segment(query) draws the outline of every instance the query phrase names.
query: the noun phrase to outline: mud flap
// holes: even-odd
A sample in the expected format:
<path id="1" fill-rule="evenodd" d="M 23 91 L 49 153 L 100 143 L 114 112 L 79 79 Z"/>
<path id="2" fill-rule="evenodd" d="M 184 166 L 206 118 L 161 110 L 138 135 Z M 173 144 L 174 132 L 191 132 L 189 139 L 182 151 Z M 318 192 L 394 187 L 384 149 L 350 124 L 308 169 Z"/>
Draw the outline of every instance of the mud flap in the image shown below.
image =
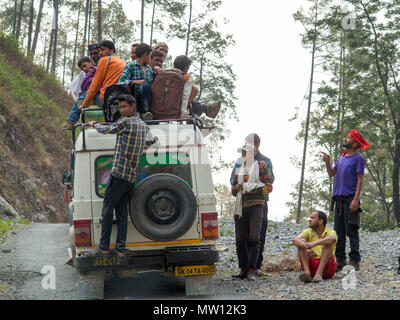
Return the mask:
<path id="1" fill-rule="evenodd" d="M 185 279 L 185 284 L 186 296 L 210 295 L 214 294 L 214 275 L 203 275 L 199 276 L 186 276 Z"/>
<path id="2" fill-rule="evenodd" d="M 77 284 L 79 297 L 83 299 L 98 299 L 102 300 L 104 297 L 104 279 L 105 275 L 104 270 L 95 270 L 97 271 L 78 272 L 78 279 Z"/>

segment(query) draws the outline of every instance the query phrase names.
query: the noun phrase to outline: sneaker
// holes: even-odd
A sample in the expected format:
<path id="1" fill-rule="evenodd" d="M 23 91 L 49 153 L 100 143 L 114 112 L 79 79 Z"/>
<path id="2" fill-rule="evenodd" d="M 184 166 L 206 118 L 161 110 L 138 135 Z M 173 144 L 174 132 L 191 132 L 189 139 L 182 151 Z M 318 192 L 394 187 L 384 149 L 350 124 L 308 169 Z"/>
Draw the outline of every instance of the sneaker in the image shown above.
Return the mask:
<path id="1" fill-rule="evenodd" d="M 255 270 L 251 269 L 247 272 L 246 279 L 250 281 L 255 281 L 256 279 Z"/>
<path id="2" fill-rule="evenodd" d="M 214 119 L 217 115 L 220 110 L 221 105 L 221 101 L 219 101 L 208 105 L 206 105 L 206 113 L 207 117 Z"/>
<path id="3" fill-rule="evenodd" d="M 359 271 L 360 267 L 360 265 L 358 261 L 351 261 L 350 259 L 349 264 L 350 265 L 354 267 L 355 271 Z"/>
<path id="4" fill-rule="evenodd" d="M 260 277 L 261 276 L 266 276 L 266 274 L 261 271 L 263 270 L 259 269 L 256 269 L 255 274 L 255 275 Z"/>
<path id="5" fill-rule="evenodd" d="M 148 121 L 153 119 L 153 116 L 151 112 L 145 112 L 147 113 L 143 114 L 142 118 L 144 119 L 142 120 Z"/>
<path id="6" fill-rule="evenodd" d="M 347 265 L 346 262 L 347 261 L 343 261 L 339 262 L 338 260 L 337 265 L 337 272 L 340 272 L 343 268 L 343 267 Z"/>
<path id="7" fill-rule="evenodd" d="M 241 280 L 245 278 L 246 276 L 245 272 L 243 271 L 242 271 L 238 274 L 231 275 L 233 276 L 231 277 L 235 279 L 239 279 Z"/>
<path id="8" fill-rule="evenodd" d="M 73 130 L 74 126 L 74 123 L 71 122 L 67 120 L 64 124 L 62 128 L 64 130 Z"/>

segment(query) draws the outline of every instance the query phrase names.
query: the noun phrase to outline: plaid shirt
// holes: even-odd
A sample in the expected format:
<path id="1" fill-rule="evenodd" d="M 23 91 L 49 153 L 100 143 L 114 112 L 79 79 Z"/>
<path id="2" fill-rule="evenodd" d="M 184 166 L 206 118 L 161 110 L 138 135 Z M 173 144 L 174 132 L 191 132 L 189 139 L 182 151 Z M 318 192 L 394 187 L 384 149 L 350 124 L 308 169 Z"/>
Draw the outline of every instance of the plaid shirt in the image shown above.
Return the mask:
<path id="1" fill-rule="evenodd" d="M 127 181 L 133 183 L 135 182 L 136 170 L 145 146 L 147 136 L 150 128 L 139 118 L 134 115 L 130 117 L 123 117 L 115 123 L 109 124 L 96 123 L 94 127 L 98 132 L 105 134 L 117 134 L 116 146 L 113 159 L 113 163 L 111 173 L 113 176 Z"/>
<path id="2" fill-rule="evenodd" d="M 152 83 L 154 79 L 154 73 L 152 69 L 148 64 L 145 68 L 145 72 L 144 72 L 142 67 L 138 64 L 136 60 L 135 60 L 128 64 L 127 64 L 122 74 L 119 79 L 119 83 L 125 84 L 126 85 L 131 83 L 132 81 L 137 80 L 145 80 L 148 84 L 152 84 Z"/>

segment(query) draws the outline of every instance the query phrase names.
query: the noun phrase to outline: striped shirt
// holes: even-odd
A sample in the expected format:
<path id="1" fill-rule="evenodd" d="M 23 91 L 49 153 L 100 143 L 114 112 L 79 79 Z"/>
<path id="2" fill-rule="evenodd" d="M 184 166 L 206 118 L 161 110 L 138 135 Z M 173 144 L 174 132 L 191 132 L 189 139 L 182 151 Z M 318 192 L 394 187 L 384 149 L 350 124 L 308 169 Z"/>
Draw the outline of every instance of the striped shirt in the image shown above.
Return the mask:
<path id="1" fill-rule="evenodd" d="M 242 200 L 243 207 L 249 207 L 255 205 L 263 205 L 265 201 L 265 195 L 271 191 L 272 184 L 268 182 L 271 178 L 269 167 L 263 168 L 259 165 L 259 181 L 265 184 L 264 187 L 260 187 L 251 191 L 247 193 L 243 193 Z M 238 174 L 234 173 L 232 178 L 234 186 L 238 184 Z M 245 168 L 245 173 L 244 177 L 243 182 L 248 182 L 249 177 L 249 173 Z"/>
<path id="2" fill-rule="evenodd" d="M 108 134 L 116 134 L 117 136 L 112 168 L 111 173 L 114 177 L 122 179 L 132 183 L 135 183 L 136 170 L 145 146 L 147 136 L 149 132 L 149 127 L 139 118 L 134 115 L 130 117 L 124 117 L 111 124 L 97 123 L 94 127 L 99 133 Z"/>
<path id="3" fill-rule="evenodd" d="M 122 74 L 119 79 L 119 83 L 126 84 L 130 84 L 132 81 L 137 80 L 145 80 L 148 84 L 152 84 L 152 83 L 154 79 L 154 72 L 150 66 L 146 64 L 145 71 L 144 73 L 142 66 L 140 66 L 136 60 L 135 60 L 128 64 L 127 64 Z"/>

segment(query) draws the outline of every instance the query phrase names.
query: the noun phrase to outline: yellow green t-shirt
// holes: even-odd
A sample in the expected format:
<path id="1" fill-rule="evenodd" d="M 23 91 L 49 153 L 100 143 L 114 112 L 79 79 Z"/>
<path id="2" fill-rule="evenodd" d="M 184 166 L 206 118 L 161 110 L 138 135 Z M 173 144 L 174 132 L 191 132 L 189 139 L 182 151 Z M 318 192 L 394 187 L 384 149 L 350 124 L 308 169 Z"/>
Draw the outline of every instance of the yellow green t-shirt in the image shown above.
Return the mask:
<path id="1" fill-rule="evenodd" d="M 329 236 L 336 236 L 336 240 L 337 238 L 337 236 L 336 231 L 328 227 L 325 227 L 324 231 L 321 238 L 319 238 L 316 232 L 311 228 L 309 228 L 303 231 L 300 235 L 304 237 L 305 238 L 307 242 L 312 242 L 320 240 L 325 238 Z M 320 258 L 321 256 L 322 251 L 322 247 L 323 246 L 319 245 L 312 248 L 314 252 L 314 258 Z M 333 254 L 335 253 L 337 240 L 336 241 L 334 245 L 333 246 Z"/>

